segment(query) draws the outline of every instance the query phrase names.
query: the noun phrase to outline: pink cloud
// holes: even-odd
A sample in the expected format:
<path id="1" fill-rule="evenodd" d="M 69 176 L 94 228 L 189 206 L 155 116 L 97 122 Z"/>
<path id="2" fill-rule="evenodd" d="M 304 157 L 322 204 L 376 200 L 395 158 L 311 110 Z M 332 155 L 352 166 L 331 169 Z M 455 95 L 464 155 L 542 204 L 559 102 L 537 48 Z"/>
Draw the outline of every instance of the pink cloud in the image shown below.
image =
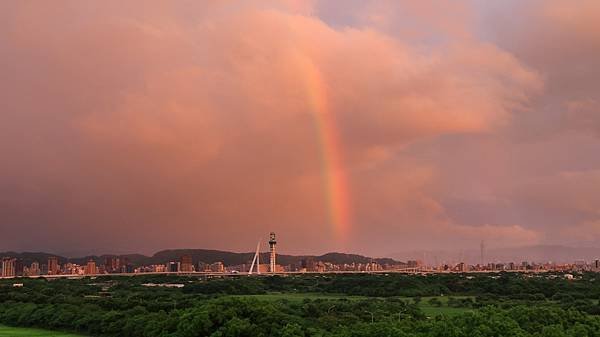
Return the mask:
<path id="1" fill-rule="evenodd" d="M 334 116 L 349 181 L 355 225 L 348 248 L 383 253 L 393 250 L 398 241 L 420 245 L 450 240 L 455 245 L 480 241 L 480 237 L 498 238 L 502 242 L 536 243 L 541 234 L 518 221 L 488 221 L 469 226 L 450 216 L 439 190 L 452 158 L 441 164 L 428 162 L 408 150 L 431 141 L 434 151 L 442 151 L 436 140 L 459 135 L 494 135 L 512 126 L 517 115 L 526 114 L 545 87 L 538 71 L 498 45 L 479 40 L 473 29 L 471 8 L 465 3 L 450 13 L 435 11 L 437 2 L 397 7 L 392 3 L 369 6 L 357 25 L 332 25 L 318 17 L 319 3 L 291 2 L 279 3 L 166 4 L 162 2 L 87 4 L 68 2 L 59 10 L 55 4 L 4 4 L 0 50 L 6 57 L 0 71 L 15 80 L 0 82 L 0 98 L 4 123 L 0 127 L 0 155 L 10 163 L 0 169 L 0 184 L 11 197 L 3 200 L 6 225 L 17 236 L 33 231 L 32 246 L 51 240 L 50 246 L 59 247 L 67 236 L 73 246 L 94 236 L 99 244 L 128 247 L 134 237 L 140 241 L 138 249 L 148 250 L 170 246 L 193 246 L 250 250 L 257 234 L 275 230 L 288 238 L 285 249 L 292 252 L 337 248 L 327 216 L 318 133 L 314 119 L 314 72 L 322 81 L 320 94 Z M 443 34 L 444 43 L 429 43 L 411 27 L 395 27 L 394 20 L 410 17 L 418 27 L 430 27 L 430 34 Z M 365 236 L 383 243 L 363 248 Z M 486 148 L 480 152 L 499 157 L 499 148 Z M 17 245 L 14 237 L 4 237 L 0 243 Z M 120 234 L 117 239 L 103 235 L 108 232 Z M 464 190 L 481 191 L 467 185 Z"/>

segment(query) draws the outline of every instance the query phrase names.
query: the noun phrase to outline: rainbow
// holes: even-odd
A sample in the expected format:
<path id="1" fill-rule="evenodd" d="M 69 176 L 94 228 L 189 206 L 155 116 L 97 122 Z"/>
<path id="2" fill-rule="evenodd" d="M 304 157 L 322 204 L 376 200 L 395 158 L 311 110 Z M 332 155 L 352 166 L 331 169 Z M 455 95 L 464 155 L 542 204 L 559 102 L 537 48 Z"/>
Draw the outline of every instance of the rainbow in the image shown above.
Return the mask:
<path id="1" fill-rule="evenodd" d="M 349 192 L 346 174 L 343 165 L 343 155 L 339 142 L 339 133 L 336 127 L 336 121 L 329 105 L 328 94 L 328 89 L 318 68 L 311 62 L 307 62 L 307 66 L 303 67 L 309 106 L 313 115 L 318 138 L 322 168 L 322 176 L 324 192 L 329 220 L 333 228 L 335 237 L 343 244 L 346 239 L 350 230 Z"/>

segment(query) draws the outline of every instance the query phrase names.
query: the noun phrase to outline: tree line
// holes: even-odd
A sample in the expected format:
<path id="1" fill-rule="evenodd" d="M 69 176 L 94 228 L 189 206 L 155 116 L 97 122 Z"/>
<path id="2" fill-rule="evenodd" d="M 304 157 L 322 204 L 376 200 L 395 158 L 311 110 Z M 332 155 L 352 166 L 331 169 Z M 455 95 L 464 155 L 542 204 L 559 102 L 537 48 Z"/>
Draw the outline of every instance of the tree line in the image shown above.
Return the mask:
<path id="1" fill-rule="evenodd" d="M 291 277 L 250 277 L 206 279 L 158 276 L 138 277 L 104 277 L 95 279 L 61 280 L 25 279 L 23 288 L 15 288 L 7 281 L 0 282 L 0 323 L 15 326 L 39 327 L 76 332 L 91 336 L 176 337 L 209 336 L 409 336 L 413 337 L 506 336 L 534 336 L 538 337 L 563 336 L 600 336 L 600 320 L 598 302 L 599 283 L 594 274 L 586 274 L 576 281 L 547 277 L 529 277 L 514 274 L 473 276 L 461 275 L 408 276 L 404 275 L 318 275 Z M 464 308 L 464 312 L 456 315 L 426 315 L 421 306 Z M 182 283 L 184 288 L 146 287 L 145 283 Z M 306 293 L 331 294 L 327 297 L 286 297 L 285 294 L 302 294 Z M 277 294 L 274 298 L 250 295 Z M 421 296 L 438 296 L 424 300 Z"/>

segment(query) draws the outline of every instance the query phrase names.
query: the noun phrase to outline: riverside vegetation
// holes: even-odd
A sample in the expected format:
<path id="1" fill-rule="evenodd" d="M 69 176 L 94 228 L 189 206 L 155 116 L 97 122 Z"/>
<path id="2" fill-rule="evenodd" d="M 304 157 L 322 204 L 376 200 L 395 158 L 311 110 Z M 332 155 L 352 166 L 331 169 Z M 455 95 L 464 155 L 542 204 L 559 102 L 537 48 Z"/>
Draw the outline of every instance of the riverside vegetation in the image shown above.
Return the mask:
<path id="1" fill-rule="evenodd" d="M 592 273 L 579 274 L 574 280 L 566 280 L 559 274 L 453 274 L 407 275 L 389 274 L 310 275 L 210 278 L 174 276 L 145 276 L 129 277 L 107 276 L 95 278 L 45 280 L 41 279 L 0 280 L 0 324 L 13 327 L 43 328 L 89 336 L 174 337 L 211 336 L 370 336 L 377 337 L 392 336 L 421 337 L 498 336 L 573 337 L 600 336 L 600 275 Z M 13 282 L 22 282 L 24 287 L 12 287 Z"/>

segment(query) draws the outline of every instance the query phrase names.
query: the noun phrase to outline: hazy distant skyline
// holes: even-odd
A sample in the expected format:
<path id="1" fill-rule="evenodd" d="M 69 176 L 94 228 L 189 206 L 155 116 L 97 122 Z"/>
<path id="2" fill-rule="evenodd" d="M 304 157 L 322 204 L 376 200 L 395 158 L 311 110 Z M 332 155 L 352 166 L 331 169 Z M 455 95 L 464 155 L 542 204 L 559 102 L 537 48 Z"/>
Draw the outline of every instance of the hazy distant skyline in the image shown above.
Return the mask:
<path id="1" fill-rule="evenodd" d="M 341 251 L 377 256 L 418 249 L 476 249 L 482 239 L 489 248 L 546 244 L 600 246 L 600 2 L 593 0 L 569 1 L 295 1 L 164 2 L 160 1 L 0 1 L 0 250 L 68 252 L 152 252 L 167 248 L 203 248 L 251 252 L 258 239 L 275 230 L 286 254 L 302 254 Z"/>

